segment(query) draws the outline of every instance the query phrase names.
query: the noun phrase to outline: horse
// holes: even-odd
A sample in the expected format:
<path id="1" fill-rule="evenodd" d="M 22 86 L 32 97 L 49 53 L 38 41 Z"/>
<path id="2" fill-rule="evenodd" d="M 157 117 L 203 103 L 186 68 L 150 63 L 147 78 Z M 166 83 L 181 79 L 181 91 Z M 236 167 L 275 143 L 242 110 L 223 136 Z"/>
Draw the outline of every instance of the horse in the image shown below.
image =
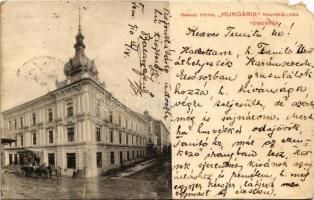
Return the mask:
<path id="1" fill-rule="evenodd" d="M 35 169 L 33 167 L 29 166 L 22 166 L 21 169 L 21 175 L 25 177 L 32 177 L 34 174 Z"/>
<path id="2" fill-rule="evenodd" d="M 59 181 L 61 178 L 61 168 L 59 167 L 60 168 L 48 167 L 49 176 L 51 179 L 54 175 Z"/>
<path id="3" fill-rule="evenodd" d="M 45 167 L 41 166 L 37 168 L 34 170 L 35 177 L 36 176 L 38 178 L 48 178 L 48 173 L 49 175 L 48 169 Z"/>

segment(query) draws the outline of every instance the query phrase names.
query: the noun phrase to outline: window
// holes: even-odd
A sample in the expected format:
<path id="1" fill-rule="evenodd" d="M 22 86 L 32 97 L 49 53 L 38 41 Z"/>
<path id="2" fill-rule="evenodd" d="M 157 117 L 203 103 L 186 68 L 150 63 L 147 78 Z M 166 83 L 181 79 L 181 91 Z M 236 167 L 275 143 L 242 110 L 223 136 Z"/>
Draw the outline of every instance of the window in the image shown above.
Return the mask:
<path id="1" fill-rule="evenodd" d="M 129 153 L 129 151 L 127 151 L 127 160 L 130 160 Z"/>
<path id="2" fill-rule="evenodd" d="M 75 153 L 68 153 L 66 154 L 67 162 L 67 168 L 72 169 L 76 169 L 76 157 Z"/>
<path id="3" fill-rule="evenodd" d="M 114 156 L 114 152 L 110 152 L 110 156 L 111 164 L 112 164 L 116 163 L 113 161 L 115 160 Z"/>
<path id="4" fill-rule="evenodd" d="M 32 124 L 35 125 L 36 125 L 36 114 L 34 112 L 32 115 Z"/>
<path id="5" fill-rule="evenodd" d="M 17 121 L 18 120 L 14 119 L 14 127 L 16 131 L 17 129 Z"/>
<path id="6" fill-rule="evenodd" d="M 102 167 L 102 153 L 101 152 L 97 152 L 96 155 L 97 167 L 100 168 Z"/>
<path id="7" fill-rule="evenodd" d="M 37 134 L 35 133 L 33 133 L 32 136 L 33 145 L 36 145 L 37 143 Z"/>
<path id="8" fill-rule="evenodd" d="M 119 144 L 123 143 L 122 142 L 122 136 L 120 132 L 119 134 Z"/>
<path id="9" fill-rule="evenodd" d="M 14 164 L 17 165 L 18 163 L 18 161 L 17 154 L 14 154 Z"/>
<path id="10" fill-rule="evenodd" d="M 121 113 L 119 116 L 119 124 L 121 127 Z"/>
<path id="11" fill-rule="evenodd" d="M 134 151 L 133 149 L 132 154 L 132 158 L 134 159 L 135 158 L 134 155 L 135 157 Z"/>
<path id="12" fill-rule="evenodd" d="M 53 153 L 48 153 L 48 167 L 50 165 L 51 166 L 55 166 L 55 154 Z"/>
<path id="13" fill-rule="evenodd" d="M 113 143 L 113 130 L 111 128 L 110 133 L 110 142 Z"/>
<path id="14" fill-rule="evenodd" d="M 20 121 L 20 128 L 23 128 L 23 118 L 21 116 Z"/>
<path id="15" fill-rule="evenodd" d="M 129 142 L 129 138 L 127 134 L 126 135 L 126 143 L 128 146 Z"/>
<path id="16" fill-rule="evenodd" d="M 128 128 L 128 121 L 127 119 L 125 123 L 126 129 Z"/>
<path id="17" fill-rule="evenodd" d="M 101 129 L 98 127 L 96 127 L 96 140 L 97 142 L 101 141 Z"/>
<path id="18" fill-rule="evenodd" d="M 123 163 L 123 153 L 124 152 L 120 151 L 120 165 L 124 164 Z"/>
<path id="19" fill-rule="evenodd" d="M 68 103 L 67 106 L 67 117 L 69 117 L 73 116 L 73 103 L 71 102 L 72 103 Z"/>
<path id="20" fill-rule="evenodd" d="M 20 138 L 21 142 L 20 140 L 21 146 L 23 146 L 23 135 L 21 135 Z"/>
<path id="21" fill-rule="evenodd" d="M 49 109 L 48 112 L 48 120 L 50 123 L 53 119 L 53 114 L 52 109 Z"/>
<path id="22" fill-rule="evenodd" d="M 11 121 L 7 122 L 9 123 L 8 126 L 9 126 L 9 130 L 13 129 L 12 128 L 12 126 Z"/>
<path id="23" fill-rule="evenodd" d="M 49 142 L 51 145 L 53 142 L 53 130 L 49 130 L 48 132 Z"/>
<path id="24" fill-rule="evenodd" d="M 12 165 L 13 164 L 12 159 L 12 154 L 9 154 L 9 165 Z"/>
<path id="25" fill-rule="evenodd" d="M 111 124 L 113 121 L 113 114 L 111 110 L 110 113 L 109 120 Z"/>
<path id="26" fill-rule="evenodd" d="M 67 128 L 67 130 L 68 142 L 73 142 L 74 140 L 74 129 L 72 126 L 71 128 Z"/>

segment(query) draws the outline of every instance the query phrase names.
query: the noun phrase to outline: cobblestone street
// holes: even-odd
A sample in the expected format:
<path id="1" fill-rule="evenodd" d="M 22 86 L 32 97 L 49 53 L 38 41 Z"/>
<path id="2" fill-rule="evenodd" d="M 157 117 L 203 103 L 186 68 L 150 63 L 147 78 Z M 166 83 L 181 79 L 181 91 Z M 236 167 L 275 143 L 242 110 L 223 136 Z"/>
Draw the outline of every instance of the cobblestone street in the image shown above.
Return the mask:
<path id="1" fill-rule="evenodd" d="M 69 177 L 63 177 L 61 181 L 59 181 L 52 179 L 40 179 L 19 177 L 13 174 L 4 174 L 5 182 L 3 186 L 3 199 L 47 199 L 47 197 L 54 199 L 111 199 L 126 199 L 131 198 L 154 199 L 163 199 L 171 197 L 171 187 L 168 180 L 169 174 L 169 163 L 166 162 L 154 161 L 154 163 L 148 161 L 148 167 L 145 168 L 129 176 L 119 176 L 120 173 L 124 173 L 126 172 L 121 172 L 115 176 L 109 177 L 103 176 L 92 178 L 79 178 L 73 179 Z"/>

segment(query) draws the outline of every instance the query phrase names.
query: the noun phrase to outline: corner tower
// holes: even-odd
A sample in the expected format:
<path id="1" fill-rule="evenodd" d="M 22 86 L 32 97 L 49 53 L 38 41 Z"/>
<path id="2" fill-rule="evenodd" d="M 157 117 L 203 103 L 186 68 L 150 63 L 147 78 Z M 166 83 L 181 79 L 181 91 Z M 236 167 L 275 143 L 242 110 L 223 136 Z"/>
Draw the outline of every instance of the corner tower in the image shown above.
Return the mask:
<path id="1" fill-rule="evenodd" d="M 74 45 L 75 50 L 75 54 L 73 58 L 70 58 L 68 62 L 65 64 L 64 69 L 64 73 L 68 80 L 68 78 L 76 77 L 78 75 L 84 74 L 88 74 L 92 77 L 97 79 L 98 75 L 98 72 L 94 62 L 94 60 L 92 60 L 86 56 L 84 51 L 86 46 L 85 45 L 83 41 L 84 37 L 81 30 L 81 20 L 80 9 L 79 12 L 79 23 L 78 32 L 76 36 L 76 42 Z"/>

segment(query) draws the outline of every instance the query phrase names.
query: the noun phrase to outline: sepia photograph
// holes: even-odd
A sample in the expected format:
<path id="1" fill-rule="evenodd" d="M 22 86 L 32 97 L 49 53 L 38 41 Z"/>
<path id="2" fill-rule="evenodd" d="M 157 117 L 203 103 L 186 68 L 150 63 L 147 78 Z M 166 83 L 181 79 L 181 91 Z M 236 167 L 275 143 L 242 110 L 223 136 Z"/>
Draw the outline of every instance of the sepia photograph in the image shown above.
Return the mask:
<path id="1" fill-rule="evenodd" d="M 167 67 L 161 64 L 164 60 L 164 55 L 159 49 L 163 44 L 162 35 L 164 34 L 163 25 L 156 23 L 156 19 L 167 14 L 168 3 L 113 1 L 83 2 L 53 1 L 15 2 L 1 3 L 1 154 L 1 199 L 171 199 L 171 164 L 170 125 L 163 108 L 165 101 L 163 93 L 165 82 L 169 79 Z M 148 48 L 155 49 L 154 57 L 146 54 Z"/>
<path id="2" fill-rule="evenodd" d="M 0 185 L 1 199 L 216 199 L 296 199 L 313 200 L 314 81 L 313 76 L 314 65 L 313 4 L 290 2 L 282 0 L 173 1 L 139 1 L 117 0 L 79 1 L 10 1 L 0 2 Z"/>

